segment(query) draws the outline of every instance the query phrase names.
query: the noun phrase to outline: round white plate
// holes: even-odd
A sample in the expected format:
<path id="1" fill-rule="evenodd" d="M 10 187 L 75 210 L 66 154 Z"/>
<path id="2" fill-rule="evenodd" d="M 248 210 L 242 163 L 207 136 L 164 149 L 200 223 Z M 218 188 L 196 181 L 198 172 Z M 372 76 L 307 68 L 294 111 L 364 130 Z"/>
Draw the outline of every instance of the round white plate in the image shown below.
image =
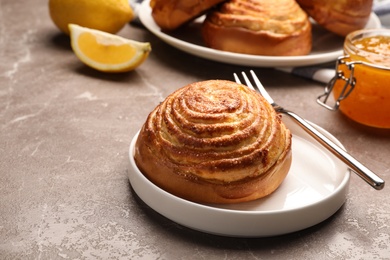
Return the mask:
<path id="1" fill-rule="evenodd" d="M 148 180 L 138 169 L 134 160 L 134 148 L 138 133 L 132 140 L 129 151 L 130 167 L 128 173 L 129 180 L 136 194 L 149 206 L 162 215 L 173 221 L 190 228 L 208 233 L 226 236 L 243 237 L 263 237 L 279 235 L 298 231 L 310 227 L 323 221 L 333 215 L 345 202 L 350 175 L 349 171 L 346 166 L 316 142 L 298 126 L 287 118 L 282 119 L 293 134 L 293 160 L 291 168 L 286 178 L 280 187 L 268 197 L 250 202 L 228 205 L 207 205 L 195 203 L 175 196 L 161 189 Z M 313 124 L 318 130 L 341 146 L 337 139 L 321 128 Z"/>
<path id="2" fill-rule="evenodd" d="M 204 17 L 199 18 L 184 29 L 171 33 L 162 32 L 160 28 L 155 23 L 151 15 L 151 9 L 149 5 L 150 0 L 145 0 L 140 7 L 139 17 L 144 26 L 155 35 L 170 45 L 190 54 L 215 61 L 237 65 L 260 67 L 280 67 L 305 66 L 324 63 L 336 60 L 342 53 L 344 39 L 319 27 L 313 22 L 313 49 L 309 55 L 301 56 L 270 56 L 250 55 L 216 50 L 206 47 L 203 43 L 200 31 L 200 27 Z M 373 12 L 365 28 L 381 28 L 381 23 L 378 17 Z"/>

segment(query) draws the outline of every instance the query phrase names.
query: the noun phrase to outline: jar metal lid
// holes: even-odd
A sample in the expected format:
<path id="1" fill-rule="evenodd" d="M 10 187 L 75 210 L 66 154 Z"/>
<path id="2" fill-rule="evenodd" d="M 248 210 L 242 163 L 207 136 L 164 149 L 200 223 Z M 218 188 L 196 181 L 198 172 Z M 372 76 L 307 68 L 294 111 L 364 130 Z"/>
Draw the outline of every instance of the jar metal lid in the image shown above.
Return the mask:
<path id="1" fill-rule="evenodd" d="M 369 49 L 360 48 L 354 44 L 355 41 L 369 37 L 382 36 L 390 37 L 390 29 L 364 29 L 355 31 L 347 35 L 344 44 L 344 49 L 345 55 L 338 58 L 336 62 L 335 72 L 335 76 L 329 81 L 324 90 L 324 93 L 317 97 L 317 103 L 330 110 L 338 110 L 341 101 L 347 98 L 354 88 L 356 83 L 356 79 L 354 73 L 356 66 L 365 66 L 376 69 L 390 71 L 390 66 L 383 65 L 383 60 L 390 62 L 390 52 L 386 53 L 378 53 L 374 51 L 372 53 Z M 334 104 L 329 105 L 330 101 L 328 100 L 330 95 L 333 90 L 335 83 L 339 80 L 344 81 L 344 84 L 339 96 L 335 99 Z M 344 72 L 338 69 L 340 65 L 345 65 L 346 69 L 349 70 L 349 75 L 345 76 Z"/>

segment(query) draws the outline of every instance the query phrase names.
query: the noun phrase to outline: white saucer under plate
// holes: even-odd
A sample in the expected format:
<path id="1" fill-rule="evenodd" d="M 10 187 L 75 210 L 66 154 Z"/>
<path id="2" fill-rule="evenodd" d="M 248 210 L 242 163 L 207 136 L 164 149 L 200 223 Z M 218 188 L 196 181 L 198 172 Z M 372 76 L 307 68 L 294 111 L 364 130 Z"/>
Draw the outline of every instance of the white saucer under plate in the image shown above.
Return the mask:
<path id="1" fill-rule="evenodd" d="M 345 203 L 350 176 L 350 172 L 347 167 L 313 139 L 298 126 L 288 118 L 282 119 L 293 134 L 293 161 L 290 171 L 281 186 L 270 196 L 251 202 L 228 205 L 208 205 L 196 203 L 177 197 L 161 189 L 148 180 L 138 169 L 134 160 L 134 149 L 138 133 L 132 140 L 129 151 L 130 167 L 128 173 L 130 182 L 137 195 L 148 205 L 157 212 L 173 221 L 189 228 L 217 235 L 239 237 L 265 237 L 285 234 L 301 230 L 317 224 L 332 216 Z M 318 130 L 341 146 L 340 142 L 332 135 L 320 127 L 313 124 Z"/>
<path id="2" fill-rule="evenodd" d="M 206 47 L 203 43 L 200 31 L 200 27 L 204 17 L 198 19 L 183 30 L 168 34 L 160 29 L 154 21 L 151 15 L 151 9 L 149 5 L 150 0 L 145 0 L 141 5 L 139 12 L 139 17 L 144 26 L 151 32 L 165 42 L 174 47 L 190 54 L 207 59 L 215 61 L 237 65 L 260 67 L 288 67 L 305 66 L 324 63 L 334 61 L 343 54 L 343 43 L 344 39 L 319 27 L 313 22 L 313 47 L 312 51 L 309 55 L 301 56 L 266 56 L 242 54 L 216 50 Z M 378 17 L 373 12 L 365 28 L 381 28 L 381 23 Z"/>

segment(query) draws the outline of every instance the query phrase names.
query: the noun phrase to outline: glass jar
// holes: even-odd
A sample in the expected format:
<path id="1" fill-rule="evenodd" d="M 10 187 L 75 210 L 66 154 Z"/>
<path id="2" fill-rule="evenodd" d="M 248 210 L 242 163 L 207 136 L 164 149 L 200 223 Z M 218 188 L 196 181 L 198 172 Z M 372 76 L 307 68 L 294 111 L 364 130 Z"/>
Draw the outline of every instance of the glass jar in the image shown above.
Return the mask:
<path id="1" fill-rule="evenodd" d="M 319 103 L 330 109 L 335 110 L 339 109 L 345 115 L 355 121 L 365 125 L 380 128 L 390 128 L 390 30 L 384 29 L 372 29 L 352 32 L 346 38 L 344 44 L 344 52 L 345 56 L 339 58 L 336 64 L 336 76 L 330 81 L 325 90 L 325 94 L 319 97 Z M 335 105 L 332 107 L 326 104 L 327 99 L 332 90 L 335 101 Z"/>

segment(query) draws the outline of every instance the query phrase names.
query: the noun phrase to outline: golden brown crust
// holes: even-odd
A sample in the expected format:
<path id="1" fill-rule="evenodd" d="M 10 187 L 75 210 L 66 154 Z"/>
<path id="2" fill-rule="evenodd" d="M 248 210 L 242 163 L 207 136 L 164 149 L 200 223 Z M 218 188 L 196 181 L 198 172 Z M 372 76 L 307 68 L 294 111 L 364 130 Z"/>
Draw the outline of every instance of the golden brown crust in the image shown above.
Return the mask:
<path id="1" fill-rule="evenodd" d="M 209 9 L 219 3 L 226 0 L 151 0 L 150 5 L 152 9 L 152 16 L 157 25 L 162 29 L 168 31 L 174 30 L 183 25 L 196 18 L 200 16 Z"/>
<path id="2" fill-rule="evenodd" d="M 206 203 L 233 203 L 253 200 L 270 194 L 279 186 L 286 176 L 291 164 L 291 134 L 274 110 L 260 95 L 244 86 L 229 81 L 211 80 L 191 84 L 174 92 L 151 112 L 138 137 L 135 152 L 135 160 L 139 168 L 145 176 L 158 186 L 171 193 L 189 200 Z"/>
<path id="3" fill-rule="evenodd" d="M 364 28 L 370 16 L 372 9 L 373 0 L 296 0 L 306 12 L 320 25 L 326 29 L 341 36 L 345 36 L 350 32 Z"/>
<path id="4" fill-rule="evenodd" d="M 294 0 L 283 0 L 279 1 L 269 0 L 231 0 L 220 5 L 219 9 L 208 13 L 207 17 L 203 24 L 202 31 L 203 38 L 206 45 L 212 48 L 221 50 L 247 54 L 280 56 L 305 55 L 311 51 L 312 41 L 311 24 L 307 15 Z"/>

